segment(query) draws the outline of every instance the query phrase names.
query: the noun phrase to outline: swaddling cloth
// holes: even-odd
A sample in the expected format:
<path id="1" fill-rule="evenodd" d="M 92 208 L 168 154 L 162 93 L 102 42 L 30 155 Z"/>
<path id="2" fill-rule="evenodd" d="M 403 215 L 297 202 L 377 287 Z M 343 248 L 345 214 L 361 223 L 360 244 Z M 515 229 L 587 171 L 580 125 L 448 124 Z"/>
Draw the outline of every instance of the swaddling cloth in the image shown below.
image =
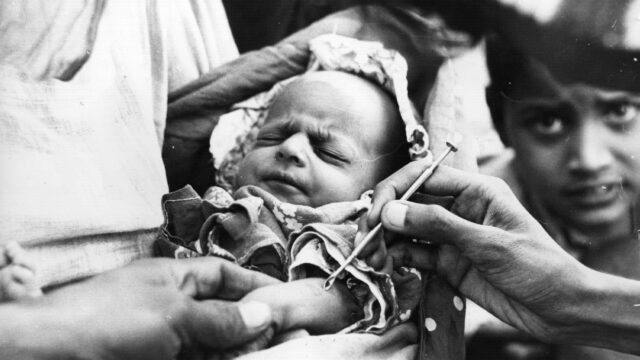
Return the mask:
<path id="1" fill-rule="evenodd" d="M 248 268 L 264 272 L 279 279 L 291 281 L 307 277 L 310 273 L 327 275 L 336 269 L 341 261 L 353 250 L 353 242 L 357 228 L 355 221 L 362 212 L 367 210 L 370 202 L 368 198 L 352 201 L 332 203 L 316 208 L 286 203 L 280 201 L 262 189 L 252 186 L 246 186 L 238 190 L 232 197 L 221 188 L 212 187 L 202 199 L 189 187 L 166 195 L 163 199 L 163 209 L 166 220 L 156 246 L 161 255 L 179 258 L 210 255 L 226 258 Z M 358 332 L 381 333 L 401 321 L 406 320 L 418 303 L 420 295 L 420 274 L 402 269 L 391 276 L 374 270 L 358 259 L 344 281 L 362 308 L 364 317 L 348 327 L 342 332 Z"/>

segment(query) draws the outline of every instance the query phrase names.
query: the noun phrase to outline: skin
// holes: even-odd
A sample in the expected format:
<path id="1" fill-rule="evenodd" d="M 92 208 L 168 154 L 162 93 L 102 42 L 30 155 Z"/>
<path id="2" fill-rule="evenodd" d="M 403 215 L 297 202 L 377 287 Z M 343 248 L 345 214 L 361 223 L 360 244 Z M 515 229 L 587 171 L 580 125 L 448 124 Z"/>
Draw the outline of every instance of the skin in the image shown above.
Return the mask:
<path id="1" fill-rule="evenodd" d="M 408 160 L 402 124 L 394 100 L 378 86 L 360 77 L 342 72 L 324 71 L 309 73 L 287 86 L 273 104 L 263 127 L 258 135 L 256 145 L 240 164 L 236 186 L 254 185 L 263 188 L 281 200 L 291 203 L 316 207 L 333 202 L 354 200 Z M 311 278 L 255 290 L 242 300 L 258 300 L 282 311 L 273 312 L 277 334 L 299 328 L 314 334 L 338 332 L 362 316 L 355 300 L 342 283 L 327 291 L 321 289 L 325 279 Z M 282 293 L 292 295 L 283 298 Z"/>
<path id="2" fill-rule="evenodd" d="M 514 81 L 510 92 L 498 94 L 502 100 L 497 106 L 503 106 L 504 128 L 499 130 L 516 153 L 516 170 L 525 187 L 533 194 L 552 215 L 573 229 L 598 239 L 599 244 L 629 238 L 631 224 L 630 210 L 637 198 L 640 184 L 640 92 L 614 91 L 580 83 L 566 83 L 555 78 L 540 64 L 533 61 Z"/>
<path id="3" fill-rule="evenodd" d="M 256 289 L 245 296 L 240 302 L 258 302 L 268 305 L 272 310 L 272 325 L 268 332 L 249 343 L 237 348 L 233 356 L 238 356 L 261 350 L 274 345 L 298 338 L 319 334 L 330 334 L 338 332 L 364 316 L 356 300 L 343 283 L 338 282 L 328 291 L 323 290 L 324 278 L 307 278 L 289 282 L 277 284 Z"/>
<path id="4" fill-rule="evenodd" d="M 4 251 L 0 256 L 0 302 L 29 298 L 34 298 L 42 296 L 42 292 L 37 281 L 35 273 L 36 267 L 32 260 L 17 242 L 10 242 L 5 246 Z"/>
<path id="5" fill-rule="evenodd" d="M 312 334 L 321 334 L 336 333 L 361 318 L 363 314 L 356 301 L 344 284 L 339 282 L 328 291 L 323 289 L 325 278 L 308 278 L 295 281 L 259 288 L 246 295 L 241 301 L 256 301 L 267 304 L 273 309 L 272 315 L 276 333 L 286 332 L 297 329 L 303 329 Z"/>
<path id="6" fill-rule="evenodd" d="M 265 124 L 258 135 L 256 146 L 240 164 L 236 186 L 256 185 L 270 192 L 283 201 L 316 207 L 333 202 L 354 200 L 406 161 L 406 147 L 401 124 L 395 103 L 379 86 L 357 76 L 341 72 L 324 71 L 305 74 L 286 88 L 273 104 Z"/>
<path id="7" fill-rule="evenodd" d="M 450 212 L 439 206 L 393 202 L 417 175 L 417 171 L 403 169 L 376 188 L 373 207 L 366 222 L 360 223 L 363 234 L 380 219 L 388 232 L 444 244 L 439 247 L 426 250 L 419 245 L 398 242 L 389 246 L 380 240 L 361 253 L 374 268 L 382 266 L 384 261 L 433 269 L 444 275 L 466 295 L 504 321 L 547 343 L 597 346 L 640 355 L 637 344 L 640 328 L 634 299 L 640 295 L 640 282 L 608 275 L 603 272 L 637 278 L 637 239 L 631 231 L 630 211 L 638 192 L 638 125 L 638 94 L 633 92 L 611 91 L 580 83 L 572 84 L 555 79 L 540 65 L 535 64 L 513 84 L 510 92 L 499 94 L 506 125 L 501 134 L 516 151 L 516 169 L 524 183 L 551 214 L 572 228 L 588 235 L 593 239 L 592 249 L 583 258 L 585 266 L 564 252 L 520 205 L 504 183 L 496 179 L 439 169 L 423 190 L 428 194 L 454 196 Z M 600 359 L 613 355 L 598 349 Z M 444 174 L 449 179 L 437 181 Z"/>
<path id="8" fill-rule="evenodd" d="M 497 178 L 465 172 L 444 166 L 439 168 L 421 190 L 426 194 L 452 197 L 449 210 L 439 205 L 416 203 L 396 200 L 429 164 L 421 161 L 409 164 L 379 184 L 375 190 L 372 208 L 360 229 L 363 233 L 381 221 L 386 232 L 432 242 L 441 246 L 432 247 L 406 242 L 391 244 L 387 255 L 396 264 L 439 272 L 465 295 L 507 323 L 545 342 L 552 343 L 592 345 L 640 355 L 640 319 L 637 304 L 640 297 L 640 282 L 602 273 L 586 267 L 568 254 L 547 234 L 539 223 L 526 211 L 505 183 Z M 361 254 L 365 258 L 375 251 L 381 251 L 378 243 L 370 243 Z"/>
<path id="9" fill-rule="evenodd" d="M 338 283 L 329 293 L 322 289 L 324 279 L 314 278 L 281 284 L 256 272 L 240 269 L 228 263 L 209 259 L 208 268 L 182 269 L 167 259 L 162 266 L 156 266 L 160 261 L 145 263 L 62 289 L 27 305 L 1 309 L 8 313 L 23 314 L 7 325 L 20 329 L 25 324 L 37 322 L 50 333 L 61 334 L 58 339 L 45 337 L 36 344 L 27 344 L 17 339 L 39 337 L 39 333 L 19 337 L 3 332 L 8 356 L 52 358 L 51 347 L 56 346 L 61 358 L 138 358 L 143 354 L 149 358 L 172 358 L 180 351 L 203 353 L 244 344 L 256 350 L 265 345 L 273 334 L 302 328 L 312 333 L 330 333 L 339 331 L 363 315 L 345 286 Z M 275 103 L 254 151 L 247 156 L 240 169 L 240 185 L 258 185 L 270 191 L 282 200 L 316 207 L 331 202 L 355 199 L 395 169 L 407 149 L 393 100 L 378 87 L 356 76 L 328 72 L 306 76 L 289 87 Z M 235 303 L 198 300 L 210 298 L 235 300 L 250 291 L 238 305 L 259 303 L 271 310 L 268 319 L 250 329 L 244 324 Z M 274 170 L 290 175 L 297 182 L 293 185 L 272 176 Z M 119 310 L 107 318 L 102 314 L 113 309 Z M 282 298 L 283 292 L 293 296 Z"/>
<path id="10" fill-rule="evenodd" d="M 188 260 L 154 259 L 143 261 L 52 292 L 43 297 L 0 305 L 0 359 L 175 359 L 178 353 L 203 356 L 207 358 L 223 349 L 231 348 L 253 340 L 262 335 L 273 324 L 272 309 L 266 304 L 254 302 L 236 303 L 240 299 L 258 288 L 279 283 L 279 281 L 263 274 L 245 269 L 222 259 L 209 257 Z"/>
<path id="11" fill-rule="evenodd" d="M 581 255 L 581 261 L 593 269 L 634 279 L 640 279 L 640 267 L 638 263 L 638 243 L 633 218 L 640 187 L 640 141 L 640 92 L 607 89 L 590 83 L 578 83 L 553 75 L 548 68 L 531 58 L 514 77 L 510 89 L 499 94 L 487 89 L 490 106 L 501 107 L 500 111 L 492 110 L 493 115 L 502 114 L 504 126 L 499 130 L 503 139 L 514 149 L 516 155 L 515 170 L 524 188 L 561 226 L 588 239 L 589 248 Z M 557 348 L 563 358 L 598 359 L 627 359 L 623 354 L 590 347 L 563 346 Z M 601 67 L 615 69 L 603 60 Z"/>

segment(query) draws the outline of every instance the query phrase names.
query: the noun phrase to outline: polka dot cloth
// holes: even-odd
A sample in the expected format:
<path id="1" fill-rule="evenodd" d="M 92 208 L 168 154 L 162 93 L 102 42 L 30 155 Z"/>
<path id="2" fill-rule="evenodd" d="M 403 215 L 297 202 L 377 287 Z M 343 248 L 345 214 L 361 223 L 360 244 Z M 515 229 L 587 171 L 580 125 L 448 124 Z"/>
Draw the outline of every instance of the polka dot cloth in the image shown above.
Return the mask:
<path id="1" fill-rule="evenodd" d="M 432 332 L 436 330 L 437 326 L 437 324 L 435 320 L 431 318 L 426 318 L 424 323 L 426 331 Z"/>
<path id="2" fill-rule="evenodd" d="M 420 336 L 419 359 L 438 359 L 461 360 L 465 359 L 464 324 L 465 308 L 464 299 L 445 280 L 426 272 L 423 276 L 423 297 L 419 306 L 420 322 Z"/>
<path id="3" fill-rule="evenodd" d="M 453 303 L 456 310 L 461 311 L 464 309 L 464 303 L 462 299 L 458 296 L 454 296 L 453 299 Z"/>

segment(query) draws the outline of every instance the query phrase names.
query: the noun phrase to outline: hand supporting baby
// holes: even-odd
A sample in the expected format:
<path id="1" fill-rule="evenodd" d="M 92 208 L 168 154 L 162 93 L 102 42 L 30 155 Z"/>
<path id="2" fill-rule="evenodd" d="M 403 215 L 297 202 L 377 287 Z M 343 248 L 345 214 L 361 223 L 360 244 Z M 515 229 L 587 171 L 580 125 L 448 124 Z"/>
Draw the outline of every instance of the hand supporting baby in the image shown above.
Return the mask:
<path id="1" fill-rule="evenodd" d="M 269 305 L 274 311 L 273 316 L 276 334 L 298 329 L 305 329 L 311 334 L 324 334 L 338 332 L 363 317 L 362 310 L 354 296 L 350 293 L 345 284 L 338 282 L 329 292 L 323 289 L 324 278 L 309 278 L 273 285 L 256 289 L 245 296 L 241 301 L 258 301 Z"/>
<path id="2" fill-rule="evenodd" d="M 241 302 L 253 302 L 257 301 L 269 305 L 273 312 L 273 328 L 252 342 L 225 354 L 221 358 L 231 358 L 263 349 L 271 345 L 283 342 L 302 336 L 335 333 L 345 328 L 363 317 L 362 309 L 345 284 L 338 282 L 328 292 L 323 289 L 324 278 L 307 278 L 299 280 L 262 287 L 251 292 L 241 299 Z"/>

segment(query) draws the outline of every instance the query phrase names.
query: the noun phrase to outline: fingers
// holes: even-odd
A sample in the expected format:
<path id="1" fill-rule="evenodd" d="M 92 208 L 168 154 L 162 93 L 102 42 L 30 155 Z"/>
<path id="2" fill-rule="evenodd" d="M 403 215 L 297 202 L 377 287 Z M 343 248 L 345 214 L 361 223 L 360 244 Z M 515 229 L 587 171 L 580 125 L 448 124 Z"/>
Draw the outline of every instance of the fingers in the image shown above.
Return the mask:
<path id="1" fill-rule="evenodd" d="M 367 264 L 376 270 L 380 270 L 385 264 L 387 256 L 387 250 L 386 245 L 384 241 L 379 240 L 375 242 L 378 244 L 377 249 L 369 256 L 365 260 Z"/>
<path id="2" fill-rule="evenodd" d="M 366 215 L 359 218 L 358 231 L 356 238 L 356 247 L 361 239 L 373 228 L 380 222 L 380 213 L 384 205 L 389 201 L 398 199 L 410 186 L 415 180 L 427 167 L 431 165 L 432 161 L 428 160 L 412 162 L 377 185 L 374 192 L 371 208 Z M 366 259 L 368 264 L 376 269 L 378 269 L 384 265 L 384 260 L 381 259 L 384 253 L 382 236 L 372 241 L 364 248 L 359 257 Z"/>
<path id="3" fill-rule="evenodd" d="M 468 172 L 443 165 L 441 165 L 435 170 L 433 174 L 423 185 L 421 191 L 427 194 L 439 196 L 451 196 L 456 197 L 468 188 L 481 185 L 486 182 L 489 177 L 475 173 Z"/>
<path id="4" fill-rule="evenodd" d="M 450 284 L 458 289 L 471 270 L 471 264 L 468 258 L 462 256 L 459 250 L 453 246 L 444 243 L 438 250 L 438 260 L 437 269 L 439 273 L 444 275 Z"/>
<path id="5" fill-rule="evenodd" d="M 382 208 L 387 202 L 400 198 L 425 169 L 432 164 L 430 161 L 414 161 L 405 166 L 397 172 L 391 175 L 376 186 L 373 196 L 372 205 L 367 215 L 367 224 L 368 228 L 373 228 L 379 221 Z"/>
<path id="6" fill-rule="evenodd" d="M 295 329 L 297 330 L 292 330 L 281 333 L 275 336 L 271 342 L 271 346 L 275 346 L 282 343 L 293 340 L 301 338 L 309 337 L 310 336 L 309 332 L 303 329 Z"/>
<path id="7" fill-rule="evenodd" d="M 418 269 L 428 271 L 436 269 L 437 261 L 437 254 L 436 250 L 430 248 L 423 244 L 404 241 L 393 244 L 389 249 L 387 253 L 389 258 L 393 260 L 393 268 L 405 266 L 406 267 L 414 267 Z"/>
<path id="8" fill-rule="evenodd" d="M 367 224 L 367 215 L 365 214 L 359 218 L 358 223 L 358 230 L 355 236 L 354 243 L 354 247 L 357 247 L 365 237 L 371 230 Z M 375 239 L 366 245 L 360 253 L 358 258 L 365 259 L 372 255 L 380 247 L 381 239 Z"/>
<path id="9" fill-rule="evenodd" d="M 42 295 L 42 291 L 38 285 L 36 275 L 29 269 L 15 265 L 11 265 L 0 269 L 0 301 L 4 301 L 38 297 Z"/>
<path id="10" fill-rule="evenodd" d="M 388 256 L 385 259 L 385 261 L 384 266 L 380 269 L 375 269 L 382 273 L 384 273 L 390 275 L 393 273 L 394 267 L 394 259 Z"/>
<path id="11" fill-rule="evenodd" d="M 403 201 L 393 201 L 384 206 L 382 214 L 382 222 L 385 229 L 413 238 L 428 240 L 438 242 L 451 243 L 463 251 L 468 247 L 477 245 L 484 237 L 480 235 L 487 231 L 487 227 L 481 226 L 461 218 L 438 205 L 426 205 Z"/>
<path id="12" fill-rule="evenodd" d="M 395 200 L 401 197 L 419 176 L 431 163 L 427 161 L 417 161 L 409 164 L 380 183 L 376 188 L 374 193 L 372 206 L 366 217 L 366 222 L 359 224 L 359 231 L 365 231 L 373 227 L 380 221 L 380 217 L 383 207 L 389 202 Z M 465 190 L 474 186 L 479 188 L 488 184 L 489 182 L 486 177 L 441 165 L 436 170 L 430 178 L 423 184 L 422 191 L 429 195 L 457 197 Z M 365 253 L 369 253 L 373 250 L 369 247 Z M 484 202 L 491 199 L 479 198 Z"/>
<path id="13" fill-rule="evenodd" d="M 264 349 L 268 347 L 272 342 L 274 338 L 275 333 L 275 329 L 273 327 L 269 327 L 264 331 L 256 338 L 251 341 L 233 349 L 228 350 L 224 352 L 225 356 L 219 357 L 213 357 L 210 359 L 220 360 L 235 359 L 247 354 L 253 353 Z"/>
<path id="14" fill-rule="evenodd" d="M 13 241 L 6 244 L 4 249 L 5 257 L 10 261 L 8 263 L 22 266 L 31 270 L 35 270 L 36 268 L 34 260 L 30 257 L 28 253 L 20 246 L 18 242 Z"/>
<path id="15" fill-rule="evenodd" d="M 411 185 L 431 163 L 426 161 L 417 161 L 409 164 L 390 176 L 379 184 L 374 191 L 372 207 L 368 214 L 368 225 L 371 227 L 376 224 L 379 218 L 382 207 L 389 201 L 398 199 L 406 192 Z M 464 190 L 473 185 L 480 185 L 482 182 L 482 176 L 441 165 L 434 172 L 428 180 L 423 185 L 421 191 L 429 195 L 446 196 L 457 196 Z"/>
<path id="16" fill-rule="evenodd" d="M 280 332 L 295 329 L 303 328 L 314 334 L 337 332 L 354 322 L 362 316 L 360 307 L 346 287 L 342 282 L 336 282 L 330 290 L 324 290 L 324 278 L 307 278 L 295 281 L 257 289 L 246 296 L 242 301 L 258 301 L 269 304 L 273 312 L 273 322 L 276 327 L 276 332 Z"/>
<path id="17" fill-rule="evenodd" d="M 264 303 L 256 302 L 239 303 L 216 300 L 195 301 L 191 300 L 189 307 L 185 309 L 184 316 L 180 317 L 184 320 L 183 327 L 187 332 L 188 339 L 195 339 L 196 342 L 205 346 L 217 349 L 228 349 L 254 340 L 268 329 L 272 323 L 272 313 L 270 307 Z"/>
<path id="18" fill-rule="evenodd" d="M 358 255 L 358 258 L 364 259 L 367 264 L 377 270 L 379 270 L 384 264 L 386 256 L 386 243 L 390 242 L 394 234 L 382 231 L 380 231 L 376 237 L 368 242 L 368 243 Z M 366 224 L 366 216 L 362 216 L 359 220 L 359 226 L 354 241 L 354 246 L 358 246 L 366 237 L 370 232 L 370 230 Z"/>
<path id="19" fill-rule="evenodd" d="M 177 287 L 190 296 L 199 299 L 214 298 L 228 300 L 237 300 L 253 290 L 262 287 L 280 283 L 280 281 L 267 275 L 246 269 L 223 259 L 208 257 L 175 261 L 171 260 L 171 272 Z"/>

